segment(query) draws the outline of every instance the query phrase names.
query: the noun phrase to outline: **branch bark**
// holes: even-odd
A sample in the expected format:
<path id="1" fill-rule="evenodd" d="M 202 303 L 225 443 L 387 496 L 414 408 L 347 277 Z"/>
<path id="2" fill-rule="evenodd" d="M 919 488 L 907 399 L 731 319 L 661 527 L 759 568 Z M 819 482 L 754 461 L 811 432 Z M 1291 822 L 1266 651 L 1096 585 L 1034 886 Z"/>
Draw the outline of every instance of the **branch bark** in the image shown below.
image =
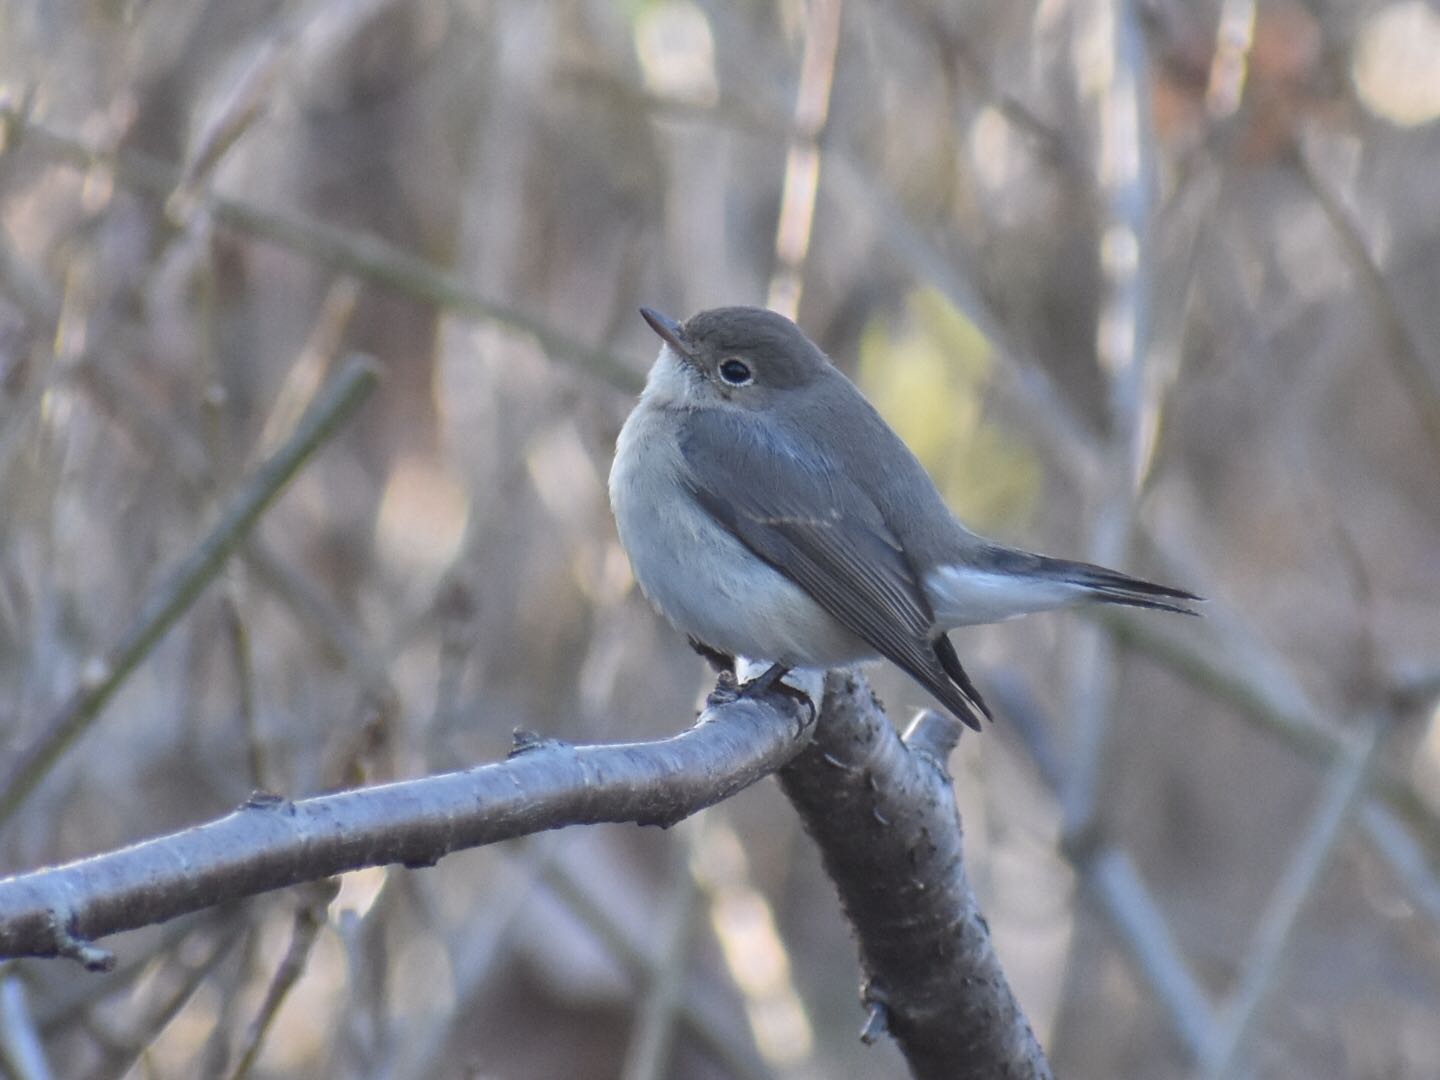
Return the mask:
<path id="1" fill-rule="evenodd" d="M 860 942 L 867 1006 L 866 1041 L 888 1029 L 919 1080 L 1008 1077 L 1048 1080 L 1052 1074 L 1000 966 L 964 872 L 960 823 L 944 761 L 959 735 L 957 724 L 934 713 L 923 713 L 901 741 L 862 677 L 849 672 L 828 675 L 821 721 L 811 726 L 811 708 L 782 691 L 712 703 L 689 731 L 661 741 L 579 747 L 519 732 L 509 759 L 459 772 L 297 801 L 261 792 L 225 818 L 105 854 L 0 880 L 0 958 L 67 955 L 93 968 L 108 967 L 114 957 L 92 941 L 236 899 L 361 868 L 388 864 L 429 865 L 453 851 L 568 825 L 610 822 L 669 825 L 775 772 L 818 846 Z"/>
<path id="2" fill-rule="evenodd" d="M 464 771 L 295 801 L 260 792 L 227 817 L 113 852 L 0 880 L 0 959 L 21 956 L 69 956 L 96 970 L 113 964 L 113 954 L 92 944 L 95 938 L 156 923 L 231 900 L 366 867 L 397 863 L 423 867 L 454 851 L 568 825 L 610 822 L 668 825 L 724 799 L 779 768 L 807 744 L 809 708 L 775 692 L 707 707 L 691 730 L 659 742 L 578 746 L 517 732 L 515 749 L 507 760 Z"/>
<path id="3" fill-rule="evenodd" d="M 825 706 L 812 744 L 779 772 L 781 784 L 817 845 L 858 938 L 866 980 L 863 996 L 871 1012 L 862 1036 L 869 1042 L 885 1028 L 896 1040 L 917 1080 L 986 1080 L 999 1076 L 1045 1080 L 1053 1074 L 1006 980 L 964 871 L 961 826 L 944 760 L 960 735 L 956 722 L 932 712 L 922 713 L 901 741 L 864 681 L 851 673 L 835 672 L 826 677 Z"/>

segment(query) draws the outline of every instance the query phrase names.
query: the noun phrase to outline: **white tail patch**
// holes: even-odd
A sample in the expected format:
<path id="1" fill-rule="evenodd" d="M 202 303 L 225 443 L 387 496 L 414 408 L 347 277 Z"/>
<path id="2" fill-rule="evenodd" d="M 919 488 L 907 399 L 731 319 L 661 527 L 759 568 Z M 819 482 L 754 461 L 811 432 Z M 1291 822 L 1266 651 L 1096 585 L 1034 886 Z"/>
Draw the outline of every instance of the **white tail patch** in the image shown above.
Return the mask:
<path id="1" fill-rule="evenodd" d="M 1023 615 L 1058 608 L 1080 601 L 1094 591 L 1083 585 L 1053 578 L 1007 574 L 961 565 L 950 565 L 938 568 L 925 575 L 923 584 L 939 625 L 947 629 L 963 626 L 999 622 Z"/>

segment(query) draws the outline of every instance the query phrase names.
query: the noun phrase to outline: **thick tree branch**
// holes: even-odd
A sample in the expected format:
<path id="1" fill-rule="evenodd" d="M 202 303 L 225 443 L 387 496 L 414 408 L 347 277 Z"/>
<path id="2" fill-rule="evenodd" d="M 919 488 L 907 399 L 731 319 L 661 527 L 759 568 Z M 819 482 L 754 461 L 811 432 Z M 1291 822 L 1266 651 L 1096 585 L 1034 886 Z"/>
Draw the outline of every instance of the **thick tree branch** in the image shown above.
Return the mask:
<path id="1" fill-rule="evenodd" d="M 262 792 L 225 818 L 107 854 L 0 880 L 0 957 L 65 955 L 100 968 L 114 959 L 92 940 L 247 896 L 368 866 L 431 864 L 450 852 L 567 825 L 612 822 L 668 825 L 776 771 L 816 842 L 859 938 L 871 1015 L 866 1032 L 891 1031 L 918 1078 L 1050 1077 L 1049 1067 L 1004 977 L 963 870 L 960 824 L 943 762 L 959 731 L 935 713 L 922 714 L 902 743 L 861 677 L 834 673 L 827 679 L 824 712 L 811 745 L 808 705 L 781 691 L 710 705 L 692 730 L 657 742 L 579 747 L 518 732 L 510 759 L 460 772 L 291 802 Z"/>
<path id="2" fill-rule="evenodd" d="M 826 680 L 825 705 L 812 744 L 779 772 L 781 783 L 817 844 L 857 935 L 867 981 L 864 992 L 872 1013 L 864 1031 L 868 1041 L 883 1026 L 895 1037 L 915 1077 L 984 1080 L 995 1077 L 1050 1078 L 1050 1068 L 1005 979 L 963 868 L 961 827 L 944 761 L 959 734 L 954 722 L 933 713 L 922 713 L 902 743 L 863 680 L 851 674 L 834 672 Z"/>
<path id="3" fill-rule="evenodd" d="M 668 825 L 729 796 L 782 766 L 808 742 L 810 710 L 789 696 L 772 692 L 708 707 L 693 728 L 668 740 L 580 747 L 517 733 L 517 747 L 508 760 L 459 772 L 295 801 L 260 793 L 225 818 L 109 853 L 0 880 L 0 957 L 67 955 L 96 968 L 108 966 L 114 957 L 90 943 L 101 936 L 157 923 L 230 900 L 365 867 L 390 864 L 429 865 L 451 852 L 567 825 L 608 822 Z"/>

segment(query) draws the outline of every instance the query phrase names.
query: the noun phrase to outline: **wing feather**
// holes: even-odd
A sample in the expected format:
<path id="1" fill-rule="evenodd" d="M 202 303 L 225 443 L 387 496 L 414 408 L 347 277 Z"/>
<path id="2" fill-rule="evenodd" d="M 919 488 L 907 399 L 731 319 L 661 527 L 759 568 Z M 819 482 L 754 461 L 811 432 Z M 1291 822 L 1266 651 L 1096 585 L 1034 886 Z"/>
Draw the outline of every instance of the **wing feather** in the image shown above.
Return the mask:
<path id="1" fill-rule="evenodd" d="M 922 684 L 964 722 L 978 729 L 980 715 L 989 715 L 946 638 L 935 630 L 933 613 L 914 571 L 875 503 L 828 460 L 802 456 L 744 416 L 731 416 L 720 410 L 702 410 L 689 415 L 681 449 L 689 470 L 688 485 L 698 503 L 752 552 L 800 586 L 836 620 Z"/>

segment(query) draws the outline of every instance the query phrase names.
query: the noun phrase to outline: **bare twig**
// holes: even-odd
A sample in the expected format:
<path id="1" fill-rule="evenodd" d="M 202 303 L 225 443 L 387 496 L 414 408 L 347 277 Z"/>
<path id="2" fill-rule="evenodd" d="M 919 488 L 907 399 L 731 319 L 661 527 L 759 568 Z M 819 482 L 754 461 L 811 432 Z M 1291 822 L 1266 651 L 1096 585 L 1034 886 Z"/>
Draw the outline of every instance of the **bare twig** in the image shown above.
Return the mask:
<path id="1" fill-rule="evenodd" d="M 26 264 L 15 249 L 7 230 L 0 228 L 0 294 L 10 297 L 25 314 L 30 323 L 30 334 L 34 340 L 58 341 L 64 307 L 61 295 L 45 278 Z M 22 446 L 29 420 L 50 391 L 61 384 L 83 364 L 83 359 L 70 358 L 65 360 L 55 354 L 41 371 L 30 372 L 21 390 L 4 414 L 0 429 L 0 477 L 6 472 L 12 455 Z M 3 145 L 3 120 L 0 120 L 0 145 Z"/>
<path id="2" fill-rule="evenodd" d="M 27 1001 L 25 984 L 17 975 L 10 973 L 0 983 L 0 1066 L 16 1080 L 48 1080 L 53 1074 Z"/>
<path id="3" fill-rule="evenodd" d="M 1152 418 L 1158 406 L 1147 385 L 1146 368 L 1151 316 L 1149 238 L 1153 185 L 1153 163 L 1145 88 L 1148 77 L 1144 39 L 1133 4 L 1126 2 L 1095 9 L 1107 25 L 1103 61 L 1111 70 L 1099 103 L 1101 137 L 1097 177 L 1107 210 L 1099 246 L 1104 293 L 1098 322 L 1096 356 L 1108 383 L 1109 413 L 1107 488 L 1092 527 L 1088 557 L 1101 565 L 1125 565 L 1135 521 L 1135 495 L 1150 455 L 1145 434 L 1159 428 Z M 1113 643 L 1094 629 L 1077 634 L 1071 658 L 1070 710 L 1074 733 L 1067 757 L 1071 762 L 1063 794 L 1066 835 L 1073 837 L 1089 829 L 1094 821 L 1112 709 Z"/>
<path id="4" fill-rule="evenodd" d="M 298 622 L 317 637 L 320 644 L 348 669 L 365 691 L 384 701 L 394 700 L 397 696 L 389 675 L 385 659 L 341 612 L 315 580 L 292 565 L 261 537 L 253 536 L 244 546 L 243 555 L 256 580 L 263 584 L 286 608 Z"/>
<path id="5" fill-rule="evenodd" d="M 247 535 L 240 553 L 257 580 L 303 625 L 314 634 L 335 659 L 350 669 L 366 690 L 388 700 L 395 696 L 383 660 L 334 606 L 311 577 L 298 571 L 259 535 Z M 157 463 L 171 470 L 190 498 L 200 498 L 209 483 L 210 468 L 205 450 L 196 437 L 153 406 L 132 383 L 125 368 L 96 355 L 82 369 L 83 382 L 96 405 L 116 415 L 126 428 L 148 448 Z M 337 287 L 330 292 L 302 356 L 313 355 L 312 351 L 333 344 L 332 301 L 350 291 Z M 268 429 L 277 422 L 274 410 L 265 424 Z M 273 440 L 277 444 L 284 429 L 276 428 Z M 272 442 L 271 434 L 262 434 L 261 442 Z M 277 395 L 277 402 L 289 394 Z"/>
<path id="6" fill-rule="evenodd" d="M 1230 1076 L 1271 986 L 1278 974 L 1283 954 L 1302 911 L 1354 811 L 1362 804 L 1366 781 L 1384 725 L 1374 720 L 1354 741 L 1345 757 L 1332 768 L 1321 800 L 1253 934 L 1240 979 L 1224 1010 L 1218 1037 L 1204 1059 L 1204 1076 L 1215 1079 Z"/>
<path id="7" fill-rule="evenodd" d="M 200 1074 L 209 1077 L 221 1077 L 231 1057 L 233 1042 L 242 1024 L 239 1016 L 254 1004 L 247 1000 L 243 992 L 257 975 L 257 968 L 261 959 L 261 936 L 254 920 L 250 918 L 251 932 L 243 935 L 237 946 L 237 957 L 224 971 L 217 973 L 212 990 L 220 999 L 209 1036 L 198 1057 Z"/>
<path id="8" fill-rule="evenodd" d="M 338 878 L 314 883 L 311 893 L 296 910 L 290 944 L 271 981 L 259 1010 L 247 1033 L 244 1047 L 238 1060 L 229 1074 L 230 1080 L 242 1080 L 249 1075 L 258 1057 L 266 1035 L 285 998 L 304 972 L 310 953 L 326 920 L 326 908 L 339 890 Z"/>
<path id="9" fill-rule="evenodd" d="M 1440 889 L 1420 850 L 1384 802 L 1395 808 L 1433 842 L 1439 838 L 1415 812 L 1413 791 L 1398 778 L 1375 775 L 1382 766 L 1371 756 L 1357 772 L 1355 764 L 1356 745 L 1302 713 L 1297 715 L 1279 703 L 1271 690 L 1246 683 L 1233 684 L 1225 673 L 1214 670 L 1197 650 L 1182 656 L 1182 667 L 1220 698 L 1255 714 L 1258 722 L 1307 758 L 1332 765 L 1332 791 L 1345 792 L 1340 780 L 1370 787 L 1369 804 L 1361 817 L 1370 840 L 1394 869 L 1408 893 L 1429 917 L 1440 922 Z M 1125 949 L 1164 1007 L 1172 1029 L 1199 1063 L 1216 1059 L 1222 1039 L 1235 1036 L 1221 1031 L 1219 1017 L 1181 955 L 1157 906 L 1128 856 L 1092 837 L 1097 843 L 1063 848 Z M 1000 671 L 990 676 L 990 694 L 1022 738 L 1048 785 L 1054 790 L 1063 774 L 1038 703 L 1016 678 Z M 1109 620 L 1125 642 L 1131 641 L 1122 630 L 1130 620 Z M 1146 643 L 1153 645 L 1160 639 L 1147 636 Z M 1360 741 L 1362 748 L 1370 743 L 1369 735 Z M 1285 894 L 1277 890 L 1276 906 Z"/>
<path id="10" fill-rule="evenodd" d="M 435 1075 L 455 1028 L 469 1013 L 476 997 L 512 942 L 514 926 L 530 909 L 541 886 L 541 880 L 554 864 L 562 840 L 557 834 L 528 840 L 515 858 L 500 858 L 500 875 L 487 875 L 484 892 L 476 905 L 445 939 L 446 954 L 450 957 L 456 1005 L 450 1012 L 431 1011 L 407 1025 L 404 1039 L 391 1040 L 389 1056 L 380 1061 L 372 1057 L 366 1072 L 376 1080 L 417 1080 Z"/>
<path id="11" fill-rule="evenodd" d="M 258 720 L 255 702 L 253 653 L 249 627 L 242 613 L 237 591 L 231 584 L 223 595 L 220 614 L 236 685 L 236 706 L 239 713 L 241 729 L 245 737 L 247 762 L 251 786 L 257 788 L 270 787 L 271 773 Z"/>
<path id="12" fill-rule="evenodd" d="M 676 864 L 664 910 L 657 927 L 659 954 L 639 1009 L 621 1075 L 627 1080 L 655 1080 L 670 1075 L 669 1058 L 683 994 L 697 908 L 698 890 L 686 856 L 686 847 L 675 850 Z"/>
<path id="13" fill-rule="evenodd" d="M 361 290 L 352 278 L 340 278 L 330 285 L 303 345 L 290 367 L 265 419 L 256 445 L 261 453 L 268 452 L 298 421 L 306 402 L 313 398 L 338 355 L 345 335 L 356 309 Z"/>
<path id="14" fill-rule="evenodd" d="M 557 861 L 547 876 L 547 883 L 559 900 L 596 935 L 637 982 L 649 977 L 652 967 L 648 940 L 638 940 L 614 914 L 597 901 L 591 890 L 561 861 Z M 692 985 L 687 987 L 678 1010 L 680 1018 L 697 1044 L 724 1066 L 727 1074 L 748 1080 L 764 1080 L 774 1074 L 756 1052 L 743 1027 L 730 1028 L 721 1022 L 704 997 Z"/>
<path id="15" fill-rule="evenodd" d="M 1288 686 L 1275 686 L 1260 669 L 1265 658 L 1253 649 L 1248 659 L 1236 659 L 1172 635 L 1148 632 L 1136 618 L 1121 613 L 1101 612 L 1096 616 L 1104 621 L 1122 644 L 1159 662 L 1203 690 L 1230 705 L 1239 715 L 1261 730 L 1278 738 L 1296 753 L 1310 760 L 1327 764 L 1341 760 L 1347 753 L 1346 741 L 1333 723 L 1325 723 L 1298 691 L 1290 694 Z M 1372 795 L 1416 831 L 1432 851 L 1440 852 L 1440 815 L 1417 793 L 1412 783 L 1382 763 L 1376 763 L 1366 774 Z"/>
<path id="16" fill-rule="evenodd" d="M 1184 960 L 1160 908 L 1149 891 L 1129 854 L 1111 844 L 1079 854 L 1076 863 L 1085 886 L 1108 916 L 1120 942 L 1162 1006 L 1172 1028 L 1194 1060 L 1201 1060 L 1219 1028 L 1210 999 Z"/>
<path id="17" fill-rule="evenodd" d="M 1399 821 L 1388 811 L 1372 803 L 1366 806 L 1361 816 L 1361 822 L 1375 848 L 1388 863 L 1410 899 L 1431 922 L 1436 930 L 1440 930 L 1440 884 L 1424 851 Z"/>
<path id="18" fill-rule="evenodd" d="M 217 223 L 297 252 L 318 263 L 328 265 L 463 316 L 497 322 L 532 336 L 549 355 L 577 360 L 585 370 L 629 393 L 640 389 L 639 365 L 632 366 L 608 351 L 583 343 L 533 316 L 474 293 L 461 278 L 372 235 L 354 232 L 300 214 L 269 211 L 242 200 L 215 194 L 209 206 Z M 179 169 L 131 149 L 116 155 L 97 150 L 80 140 L 55 132 L 13 108 L 0 105 L 0 125 L 8 124 L 16 138 L 54 158 L 85 170 L 96 166 L 112 171 L 117 182 L 129 189 L 165 200 L 182 180 Z"/>
<path id="19" fill-rule="evenodd" d="M 312 406 L 285 444 L 255 473 L 207 535 L 150 598 L 117 644 L 104 656 L 91 662 L 72 694 L 47 723 L 41 735 L 24 750 L 10 766 L 0 797 L 0 825 L 7 821 L 69 747 L 84 734 L 119 687 L 184 611 L 191 605 L 294 475 L 348 418 L 374 387 L 379 373 L 373 361 L 356 358 L 339 372 Z"/>
<path id="20" fill-rule="evenodd" d="M 131 991 L 149 973 L 171 960 L 180 950 L 190 948 L 189 943 L 229 923 L 235 913 L 221 906 L 193 918 L 178 920 L 158 929 L 145 943 L 137 943 L 101 978 L 69 979 L 53 990 L 36 1013 L 42 1037 L 50 1041 L 75 1025 L 83 1026 L 86 1015 L 105 1008 L 107 1002 Z"/>
<path id="21" fill-rule="evenodd" d="M 827 118 L 840 35 L 841 0 L 814 0 L 806 6 L 805 42 L 794 113 L 794 131 L 787 154 L 775 245 L 776 266 L 769 287 L 767 306 L 792 318 L 797 316 L 803 283 L 804 262 L 810 246 L 821 165 L 819 140 Z"/>
<path id="22" fill-rule="evenodd" d="M 781 772 L 781 783 L 816 843 L 858 938 L 867 984 L 864 998 L 897 1041 L 916 1078 L 1050 1077 L 1050 1068 L 1005 979 L 964 871 L 959 819 L 944 762 L 920 747 L 937 745 L 933 732 L 920 735 L 913 751 L 900 740 L 863 681 L 849 672 L 827 676 L 824 710 L 812 745 Z"/>
<path id="23" fill-rule="evenodd" d="M 690 867 L 701 892 L 701 903 L 734 991 L 739 995 L 753 1044 L 772 1069 L 781 1073 L 803 1072 L 814 1051 L 814 1029 L 794 982 L 785 946 L 777 928 L 772 898 L 757 888 L 742 836 L 737 833 L 721 807 L 721 812 L 710 816 L 690 836 Z M 823 696 L 823 673 L 816 673 L 812 701 Z M 741 661 L 736 664 L 749 677 L 749 662 Z"/>
<path id="24" fill-rule="evenodd" d="M 1145 979 L 1164 1010 L 1170 1025 L 1195 1060 L 1200 1060 L 1216 1038 L 1217 1026 L 1209 997 L 1196 980 L 1171 933 L 1163 913 L 1128 854 L 1092 834 L 1089 844 L 1062 844 L 1062 852 L 1072 864 L 1141 977 Z M 1042 708 L 1017 677 L 999 671 L 990 678 L 990 693 L 1020 736 L 1047 785 L 1059 797 L 1065 773 L 1048 733 L 1055 726 L 1042 714 Z"/>
<path id="25" fill-rule="evenodd" d="M 1063 132 L 1021 100 L 999 86 L 990 68 L 991 60 L 975 37 L 960 30 L 948 16 L 956 14 L 962 9 L 934 5 L 921 0 L 909 0 L 899 5 L 878 0 L 872 0 L 871 7 L 887 22 L 898 16 L 911 20 L 913 34 L 918 40 L 931 42 L 941 63 L 964 75 L 970 85 L 959 88 L 960 95 L 965 101 L 981 102 L 997 111 L 1007 122 L 1033 142 L 1043 157 L 1067 180 L 1073 179 L 1082 167 Z"/>
<path id="26" fill-rule="evenodd" d="M 1301 180 L 1320 206 L 1340 242 L 1344 254 L 1355 271 L 1384 334 L 1387 347 L 1382 351 L 1406 391 L 1434 454 L 1440 455 L 1440 374 L 1425 356 L 1396 301 L 1380 267 L 1371 254 L 1359 226 L 1338 195 L 1322 177 L 1302 145 L 1297 143 L 1293 149 L 1293 160 Z"/>
<path id="27" fill-rule="evenodd" d="M 1213 121 L 1225 121 L 1237 111 L 1243 96 L 1250 54 L 1254 41 L 1256 7 L 1255 0 L 1223 0 L 1216 32 L 1216 41 L 1206 88 L 1206 107 Z"/>
<path id="28" fill-rule="evenodd" d="M 246 931 L 222 927 L 217 929 L 217 939 L 199 962 L 192 965 L 177 965 L 183 968 L 180 981 L 173 991 L 146 1015 L 124 1039 L 108 1049 L 107 1060 L 94 1075 L 98 1077 L 125 1076 L 146 1050 L 181 1011 L 243 936 Z"/>
<path id="29" fill-rule="evenodd" d="M 807 740 L 801 708 L 783 695 L 744 698 L 706 710 L 692 730 L 659 742 L 578 747 L 519 734 L 511 759 L 471 770 L 293 802 L 262 793 L 225 818 L 111 853 L 0 881 L 0 956 L 59 956 L 90 945 L 93 938 L 158 922 L 225 901 L 364 867 L 390 864 L 429 865 L 450 852 L 569 824 L 620 821 L 667 825 L 732 794 L 786 763 Z"/>

